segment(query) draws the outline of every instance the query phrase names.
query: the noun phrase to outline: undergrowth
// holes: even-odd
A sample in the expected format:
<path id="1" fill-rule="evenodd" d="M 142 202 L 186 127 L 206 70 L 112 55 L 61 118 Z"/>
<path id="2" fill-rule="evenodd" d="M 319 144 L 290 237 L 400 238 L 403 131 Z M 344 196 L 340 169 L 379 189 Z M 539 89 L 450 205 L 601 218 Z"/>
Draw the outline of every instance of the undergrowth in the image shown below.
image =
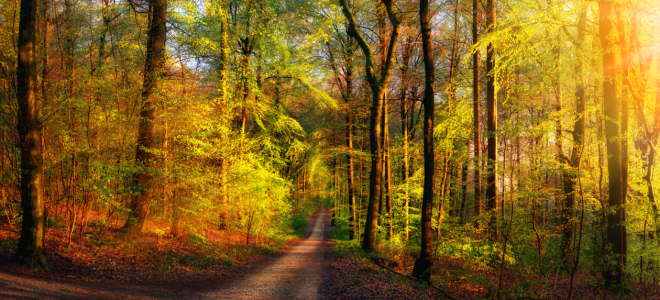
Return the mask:
<path id="1" fill-rule="evenodd" d="M 178 235 L 171 235 L 170 222 L 156 218 L 149 220 L 144 234 L 138 237 L 128 236 L 119 228 L 121 222 L 108 223 L 93 219 L 88 222 L 84 228 L 77 226 L 71 235 L 64 224 L 64 218 L 50 217 L 46 231 L 46 244 L 47 254 L 61 270 L 67 269 L 66 273 L 77 272 L 103 280 L 102 275 L 125 280 L 131 277 L 124 270 L 142 270 L 146 272 L 193 272 L 197 271 L 212 272 L 220 272 L 224 268 L 242 263 L 257 256 L 282 250 L 290 239 L 302 237 L 307 229 L 308 220 L 318 205 L 310 201 L 288 215 L 280 228 L 259 231 L 252 234 L 248 244 L 246 240 L 246 232 L 241 227 L 220 228 L 214 224 L 199 222 L 191 219 L 181 226 Z M 20 230 L 15 225 L 1 223 L 0 231 L 0 255 L 11 255 L 16 248 Z M 112 274 L 101 274 L 101 269 Z M 87 275 L 99 269 L 96 275 Z"/>

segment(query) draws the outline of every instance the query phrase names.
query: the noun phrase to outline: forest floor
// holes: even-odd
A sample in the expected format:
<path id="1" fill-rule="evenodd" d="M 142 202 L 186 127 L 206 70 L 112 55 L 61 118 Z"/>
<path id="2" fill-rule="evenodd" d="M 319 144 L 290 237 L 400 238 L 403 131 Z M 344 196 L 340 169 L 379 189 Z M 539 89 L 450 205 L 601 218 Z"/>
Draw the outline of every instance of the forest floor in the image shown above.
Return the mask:
<path id="1" fill-rule="evenodd" d="M 571 282 L 570 275 L 559 272 L 549 272 L 544 276 L 535 275 L 535 271 L 523 270 L 507 264 L 502 268 L 482 267 L 457 258 L 445 257 L 435 257 L 432 270 L 431 285 L 417 281 L 411 276 L 415 258 L 413 253 L 400 249 L 392 250 L 382 245 L 377 246 L 376 251 L 368 254 L 361 251 L 358 243 L 337 242 L 334 246 L 336 255 L 329 261 L 332 277 L 333 293 L 330 298 L 337 299 L 512 299 L 520 300 L 551 299 L 563 300 L 568 299 Z M 629 294 L 616 295 L 607 287 L 603 285 L 600 274 L 578 272 L 573 279 L 572 299 L 627 299 L 660 300 L 660 286 L 656 283 L 639 283 L 637 279 L 628 281 Z"/>
<path id="2" fill-rule="evenodd" d="M 14 227 L 0 224 L 0 299 L 214 299 L 218 298 L 271 299 L 492 299 L 500 280 L 499 272 L 476 269 L 457 259 L 441 258 L 434 263 L 432 286 L 416 281 L 409 276 L 414 260 L 413 255 L 400 253 L 396 259 L 388 259 L 387 249 L 377 249 L 378 255 L 370 256 L 355 250 L 346 251 L 339 242 L 331 242 L 330 213 L 322 207 L 311 216 L 304 238 L 291 240 L 286 244 L 278 244 L 274 241 L 252 242 L 253 246 L 245 246 L 244 236 L 211 230 L 204 233 L 213 239 L 214 243 L 192 242 L 199 238 L 194 236 L 174 238 L 151 234 L 136 240 L 127 241 L 118 233 L 106 232 L 102 242 L 94 235 L 76 235 L 69 246 L 66 233 L 55 228 L 48 231 L 46 238 L 48 257 L 55 266 L 52 271 L 32 271 L 10 262 L 18 237 Z M 522 276 L 507 267 L 502 278 L 501 299 L 566 299 L 570 278 L 555 275 L 547 278 L 534 278 Z M 575 279 L 574 299 L 618 299 L 611 292 L 594 282 L 594 275 L 578 274 Z M 632 292 L 626 299 L 660 299 L 660 290 L 657 285 L 631 283 Z"/>
<path id="3" fill-rule="evenodd" d="M 100 243 L 89 235 L 74 236 L 70 247 L 65 233 L 55 228 L 49 229 L 46 239 L 49 260 L 53 263 L 54 269 L 50 271 L 32 271 L 9 261 L 18 241 L 18 234 L 12 226 L 0 224 L 0 299 L 198 299 L 235 297 L 242 293 L 250 299 L 258 296 L 249 294 L 255 290 L 268 298 L 286 299 L 299 294 L 305 299 L 326 298 L 318 294 L 322 282 L 328 282 L 324 268 L 324 260 L 332 250 L 328 243 L 329 231 L 329 213 L 324 208 L 314 213 L 309 222 L 305 239 L 293 239 L 284 244 L 279 244 L 275 241 L 261 241 L 259 245 L 245 246 L 245 235 L 224 235 L 224 231 L 206 232 L 206 236 L 214 237 L 215 242 L 196 246 L 194 236 L 174 239 L 157 235 L 147 235 L 137 240 L 123 240 L 121 234 L 105 233 L 104 242 Z M 263 279 L 274 278 L 283 279 L 278 281 L 260 282 L 259 276 Z M 275 290 L 269 297 L 268 285 Z M 283 274 L 291 270 L 289 279 Z M 300 284 L 309 281 L 313 286 Z"/>

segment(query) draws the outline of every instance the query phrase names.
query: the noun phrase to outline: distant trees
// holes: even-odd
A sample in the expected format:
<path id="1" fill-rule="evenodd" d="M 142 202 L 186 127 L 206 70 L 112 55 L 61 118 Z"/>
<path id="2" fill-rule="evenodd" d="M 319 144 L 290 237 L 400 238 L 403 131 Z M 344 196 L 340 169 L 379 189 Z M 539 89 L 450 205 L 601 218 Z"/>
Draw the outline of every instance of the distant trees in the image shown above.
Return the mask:
<path id="1" fill-rule="evenodd" d="M 335 33 L 340 41 L 340 61 L 344 64 L 341 68 L 335 57 L 332 47 L 326 42 L 327 49 L 330 60 L 330 65 L 333 72 L 334 78 L 346 108 L 345 116 L 346 138 L 345 144 L 347 148 L 346 155 L 347 199 L 349 207 L 349 239 L 354 240 L 356 233 L 356 212 L 354 172 L 354 153 L 353 138 L 355 130 L 354 117 L 355 112 L 353 107 L 356 105 L 354 97 L 354 79 L 355 69 L 354 62 L 355 60 L 354 53 L 357 47 L 353 41 L 351 36 L 344 36 L 338 29 Z"/>

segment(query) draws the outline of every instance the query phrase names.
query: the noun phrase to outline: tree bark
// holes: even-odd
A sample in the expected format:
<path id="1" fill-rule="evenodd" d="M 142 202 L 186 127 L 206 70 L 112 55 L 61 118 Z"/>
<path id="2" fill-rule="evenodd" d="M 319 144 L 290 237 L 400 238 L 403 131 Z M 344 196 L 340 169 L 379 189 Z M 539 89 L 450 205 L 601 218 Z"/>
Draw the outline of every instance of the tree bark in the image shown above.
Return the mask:
<path id="1" fill-rule="evenodd" d="M 16 83 L 17 91 L 18 112 L 17 125 L 21 158 L 20 163 L 20 174 L 22 221 L 21 234 L 16 252 L 11 259 L 32 269 L 48 269 L 53 268 L 45 254 L 44 240 L 45 232 L 45 209 L 43 183 L 43 167 L 41 141 L 41 128 L 42 124 L 39 118 L 39 105 L 37 97 L 37 59 L 35 50 L 37 31 L 36 33 L 37 0 L 21 0 L 18 40 L 18 54 Z"/>
<path id="2" fill-rule="evenodd" d="M 473 63 L 472 67 L 473 71 L 473 115 L 474 137 L 474 156 L 475 160 L 474 167 L 474 203 L 475 217 L 479 218 L 482 211 L 481 193 L 482 185 L 481 181 L 482 177 L 480 165 L 481 155 L 481 131 L 480 127 L 481 123 L 480 104 L 480 57 L 479 52 L 477 49 L 473 54 Z M 473 45 L 477 43 L 479 39 L 479 11 L 478 7 L 479 3 L 477 0 L 473 0 L 473 9 L 472 14 L 473 18 L 472 27 L 472 31 Z M 481 225 L 479 220 L 474 224 L 478 227 Z"/>
<path id="3" fill-rule="evenodd" d="M 621 202 L 622 206 L 626 204 L 628 188 L 629 166 L 629 149 L 628 145 L 629 115 L 629 99 L 630 97 L 629 90 L 623 89 L 621 99 L 621 137 L 620 141 L 621 145 L 621 185 L 622 183 Z M 622 72 L 622 76 L 629 79 L 629 56 L 627 42 L 626 31 L 620 31 L 619 34 L 622 44 L 620 45 L 623 49 L 622 62 L 621 64 L 623 68 Z M 625 234 L 625 226 L 626 218 L 625 207 L 621 207 L 622 213 L 620 214 L 621 220 L 619 221 L 624 227 L 622 235 L 622 243 L 621 247 L 623 263 L 625 265 L 626 261 L 627 245 L 627 238 Z M 622 30 L 624 29 L 624 21 L 617 12 L 617 23 Z M 620 10 L 620 4 L 615 8 L 615 12 Z"/>
<path id="4" fill-rule="evenodd" d="M 620 286 L 623 282 L 626 253 L 626 228 L 624 223 L 625 219 L 623 188 L 621 132 L 620 123 L 621 119 L 620 110 L 621 104 L 617 96 L 616 77 L 616 58 L 613 50 L 614 44 L 609 37 L 613 31 L 613 21 L 615 17 L 612 0 L 599 0 L 599 36 L 602 48 L 604 52 L 603 57 L 603 101 L 605 120 L 605 135 L 607 154 L 609 197 L 608 206 L 615 212 L 607 214 L 607 227 L 606 240 L 611 248 L 612 257 L 612 264 L 607 265 L 603 276 L 608 284 Z"/>
<path id="5" fill-rule="evenodd" d="M 577 63 L 574 71 L 576 75 L 577 85 L 577 90 L 575 94 L 577 99 L 576 112 L 578 116 L 575 122 L 572 134 L 573 140 L 571 157 L 568 161 L 571 170 L 564 171 L 563 178 L 563 189 L 564 197 L 563 210 L 561 215 L 562 219 L 562 228 L 563 234 L 561 250 L 563 263 L 569 263 L 572 253 L 572 241 L 575 224 L 574 219 L 576 204 L 576 186 L 578 178 L 576 172 L 580 166 L 580 162 L 585 141 L 584 137 L 586 129 L 585 119 L 586 107 L 586 86 L 584 74 L 583 55 L 583 42 L 586 36 L 586 10 L 582 9 L 579 16 L 578 25 L 578 37 L 575 43 L 577 50 Z"/>
<path id="6" fill-rule="evenodd" d="M 407 241 L 409 237 L 409 187 L 407 182 L 409 173 L 408 133 L 408 101 L 407 97 L 408 93 L 408 79 L 407 79 L 412 47 L 413 44 L 410 35 L 406 40 L 402 56 L 401 77 L 400 81 L 401 83 L 401 101 L 400 105 L 403 147 L 402 177 L 402 181 L 405 185 L 404 198 L 404 204 L 405 222 L 404 226 L 405 240 Z"/>
<path id="7" fill-rule="evenodd" d="M 41 105 L 48 103 L 50 99 L 49 94 L 50 82 L 49 67 L 49 29 L 50 19 L 49 12 L 50 4 L 49 0 L 43 0 L 42 3 L 42 45 L 41 49 L 43 53 L 42 60 L 42 79 L 41 86 L 42 100 L 43 104 Z"/>
<path id="8" fill-rule="evenodd" d="M 383 174 L 384 176 L 383 181 L 383 185 L 384 189 L 383 192 L 384 196 L 385 208 L 387 213 L 388 223 L 388 240 L 392 237 L 393 231 L 392 201 L 391 194 L 391 170 L 389 144 L 389 135 L 388 106 L 387 99 L 384 99 L 383 104 L 383 116 L 382 120 L 383 128 Z"/>
<path id="9" fill-rule="evenodd" d="M 214 0 L 214 7 L 213 15 L 219 18 L 221 30 L 220 34 L 219 43 L 220 56 L 217 68 L 219 83 L 220 104 L 219 102 L 220 112 L 221 124 L 229 126 L 228 83 L 229 80 L 228 75 L 229 55 L 228 38 L 228 14 L 226 6 L 226 0 Z M 221 159 L 221 182 L 222 190 L 221 203 L 226 206 L 229 202 L 228 185 L 228 163 L 226 158 Z M 229 214 L 223 210 L 221 218 L 225 223 L 229 223 Z"/>
<path id="10" fill-rule="evenodd" d="M 346 155 L 347 159 L 348 185 L 349 217 L 349 237 L 351 241 L 355 238 L 356 230 L 356 223 L 355 225 L 356 217 L 356 208 L 354 186 L 354 177 L 353 158 L 352 154 L 353 148 L 352 134 L 353 128 L 352 121 L 352 113 L 349 108 L 349 110 L 346 117 L 346 121 L 347 133 L 346 132 L 347 140 L 348 154 Z M 348 87 L 351 85 L 347 84 L 347 91 Z"/>
<path id="11" fill-rule="evenodd" d="M 497 222 L 498 216 L 496 212 L 498 200 L 497 189 L 498 191 L 497 168 L 498 158 L 497 147 L 498 113 L 497 109 L 496 80 L 494 71 L 496 60 L 494 46 L 488 43 L 487 50 L 486 68 L 487 76 L 487 108 L 488 118 L 487 122 L 488 128 L 488 134 L 487 157 L 488 155 L 487 170 L 486 205 L 489 215 L 489 223 L 490 237 L 497 240 Z M 488 31 L 492 31 L 496 23 L 496 0 L 487 0 L 487 11 L 486 18 Z"/>
<path id="12" fill-rule="evenodd" d="M 155 94 L 159 87 L 159 82 L 164 72 L 166 31 L 167 5 L 167 0 L 150 0 L 151 22 L 149 32 L 142 90 L 140 114 L 136 151 L 136 163 L 141 169 L 136 173 L 134 181 L 135 190 L 130 207 L 131 211 L 128 219 L 123 228 L 133 234 L 142 233 L 144 230 L 151 200 L 152 190 L 154 180 L 151 168 L 153 168 L 156 162 L 154 151 L 156 147 L 156 138 L 155 128 L 157 99 Z"/>
<path id="13" fill-rule="evenodd" d="M 348 21 L 350 34 L 357 42 L 362 51 L 365 56 L 365 71 L 368 83 L 372 91 L 373 102 L 371 107 L 370 128 L 371 168 L 369 186 L 369 200 L 362 247 L 365 251 L 371 252 L 375 246 L 375 241 L 377 229 L 378 209 L 378 203 L 377 199 L 380 194 L 380 185 L 382 168 L 381 159 L 381 129 L 380 122 L 382 115 L 382 107 L 386 89 L 391 73 L 393 59 L 400 28 L 400 23 L 394 12 L 394 4 L 392 0 L 380 0 L 386 8 L 392 27 L 385 63 L 379 77 L 374 70 L 374 56 L 370 47 L 358 29 L 356 21 L 348 6 L 347 0 L 340 0 L 342 11 Z"/>
<path id="14" fill-rule="evenodd" d="M 425 74 L 424 113 L 423 151 L 424 155 L 424 181 L 421 214 L 421 247 L 419 257 L 416 259 L 413 271 L 413 276 L 423 280 L 430 281 L 432 261 L 432 228 L 431 223 L 433 204 L 434 161 L 433 125 L 434 119 L 435 73 L 430 21 L 429 0 L 420 0 L 420 23 L 422 39 L 422 48 L 424 60 Z"/>

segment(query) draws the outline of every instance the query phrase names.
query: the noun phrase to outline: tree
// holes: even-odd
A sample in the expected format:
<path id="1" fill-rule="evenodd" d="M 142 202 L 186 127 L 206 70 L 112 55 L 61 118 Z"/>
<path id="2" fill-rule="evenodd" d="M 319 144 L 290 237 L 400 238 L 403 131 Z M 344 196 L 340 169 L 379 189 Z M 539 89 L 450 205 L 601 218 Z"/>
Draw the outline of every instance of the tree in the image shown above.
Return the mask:
<path id="1" fill-rule="evenodd" d="M 423 191 L 421 235 L 422 239 L 420 253 L 419 257 L 416 259 L 413 271 L 413 276 L 424 280 L 429 281 L 431 276 L 430 271 L 432 263 L 432 228 L 431 223 L 432 219 L 433 199 L 434 169 L 434 138 L 433 134 L 435 99 L 435 71 L 430 21 L 429 4 L 428 0 L 420 0 L 420 22 L 425 71 L 424 114 L 423 148 L 424 158 L 424 182 Z"/>
<path id="2" fill-rule="evenodd" d="M 16 82 L 18 108 L 18 125 L 19 141 L 21 157 L 20 162 L 20 178 L 22 218 L 22 229 L 17 250 L 11 260 L 27 266 L 32 269 L 49 269 L 53 267 L 46 258 L 44 245 L 45 225 L 45 216 L 43 182 L 42 141 L 41 133 L 40 106 L 37 99 L 37 59 L 35 49 L 37 40 L 36 33 L 37 0 L 21 0 L 18 44 L 18 60 Z"/>
<path id="3" fill-rule="evenodd" d="M 486 87 L 488 140 L 487 151 L 488 164 L 487 171 L 486 204 L 489 215 L 489 227 L 491 237 L 497 239 L 497 223 L 498 183 L 497 169 L 498 159 L 497 131 L 498 129 L 498 109 L 496 85 L 496 76 L 495 72 L 496 58 L 494 45 L 490 42 L 487 47 L 486 67 L 487 77 Z M 488 0 L 486 11 L 486 23 L 488 31 L 492 31 L 496 25 L 496 0 Z"/>
<path id="4" fill-rule="evenodd" d="M 355 239 L 356 227 L 355 221 L 356 209 L 354 185 L 354 157 L 353 153 L 354 149 L 353 145 L 354 121 L 354 108 L 351 106 L 355 106 L 353 96 L 354 92 L 353 85 L 354 63 L 354 53 L 356 45 L 350 41 L 351 37 L 347 36 L 346 41 L 338 30 L 335 30 L 340 41 L 340 49 L 344 64 L 343 70 L 341 73 L 334 57 L 333 51 L 328 42 L 326 44 L 335 81 L 347 108 L 346 113 L 345 125 L 346 131 L 346 143 L 347 151 L 346 155 L 347 181 L 347 193 L 349 209 L 349 240 Z"/>
<path id="5" fill-rule="evenodd" d="M 382 112 L 383 100 L 387 90 L 387 84 L 391 76 L 392 62 L 396 49 L 396 45 L 399 34 L 400 23 L 394 11 L 395 6 L 393 0 L 380 0 L 386 9 L 392 28 L 387 52 L 385 62 L 378 76 L 374 67 L 374 56 L 370 47 L 358 29 L 357 22 L 350 9 L 346 0 L 340 0 L 342 11 L 348 21 L 350 34 L 357 42 L 365 57 L 365 71 L 368 83 L 372 91 L 372 102 L 369 131 L 371 154 L 371 168 L 369 186 L 369 198 L 367 216 L 364 232 L 362 247 L 365 251 L 372 251 L 375 246 L 378 216 L 378 203 L 377 198 L 380 194 L 381 177 L 382 171 L 381 150 L 381 130 L 380 121 L 382 117 Z"/>
<path id="6" fill-rule="evenodd" d="M 577 83 L 577 88 L 575 94 L 577 101 L 576 110 L 577 116 L 572 132 L 573 144 L 570 158 L 563 157 L 564 161 L 568 162 L 570 169 L 564 171 L 563 178 L 563 185 L 564 201 L 561 214 L 563 229 L 562 252 L 562 259 L 566 263 L 570 262 L 569 258 L 571 257 L 573 233 L 575 228 L 574 218 L 576 205 L 577 191 L 576 187 L 578 178 L 577 170 L 580 166 L 584 147 L 586 127 L 585 119 L 586 109 L 586 84 L 584 76 L 584 67 L 583 44 L 586 37 L 586 28 L 587 14 L 586 7 L 582 7 L 579 14 L 578 27 L 578 37 L 572 42 L 576 47 L 577 64 L 575 66 L 575 75 Z"/>
<path id="7" fill-rule="evenodd" d="M 157 94 L 159 87 L 159 81 L 164 71 L 165 55 L 165 45 L 167 30 L 166 26 L 167 16 L 167 0 L 150 0 L 149 4 L 150 10 L 150 22 L 141 98 L 141 106 L 136 151 L 136 164 L 142 168 L 135 174 L 134 185 L 135 191 L 130 205 L 131 212 L 124 228 L 133 233 L 143 232 L 152 196 L 153 180 L 154 176 L 152 168 L 155 166 L 156 160 L 154 152 L 156 148 L 156 135 L 155 130 L 157 102 Z"/>
<path id="8" fill-rule="evenodd" d="M 600 0 L 599 5 L 599 37 L 604 54 L 602 63 L 603 69 L 603 108 L 605 119 L 605 139 L 608 156 L 607 160 L 609 197 L 608 204 L 613 213 L 607 213 L 607 246 L 611 247 L 612 259 L 612 264 L 607 266 L 603 276 L 609 284 L 620 286 L 625 275 L 626 248 L 627 244 L 625 220 L 625 201 L 623 189 L 624 185 L 622 171 L 621 118 L 621 103 L 617 93 L 617 83 L 616 55 L 614 51 L 614 44 L 610 37 L 614 29 L 614 2 L 609 0 Z"/>
<path id="9" fill-rule="evenodd" d="M 481 157 L 481 123 L 480 100 L 480 59 L 479 50 L 475 49 L 473 54 L 472 61 L 473 76 L 472 80 L 473 88 L 473 115 L 474 137 L 474 156 L 475 160 L 474 167 L 474 206 L 476 218 L 480 216 L 482 208 L 481 197 L 482 185 L 481 183 L 482 177 L 480 165 Z M 479 3 L 477 0 L 473 0 L 472 21 L 472 41 L 474 46 L 479 40 Z M 479 227 L 479 221 L 475 224 Z"/>

